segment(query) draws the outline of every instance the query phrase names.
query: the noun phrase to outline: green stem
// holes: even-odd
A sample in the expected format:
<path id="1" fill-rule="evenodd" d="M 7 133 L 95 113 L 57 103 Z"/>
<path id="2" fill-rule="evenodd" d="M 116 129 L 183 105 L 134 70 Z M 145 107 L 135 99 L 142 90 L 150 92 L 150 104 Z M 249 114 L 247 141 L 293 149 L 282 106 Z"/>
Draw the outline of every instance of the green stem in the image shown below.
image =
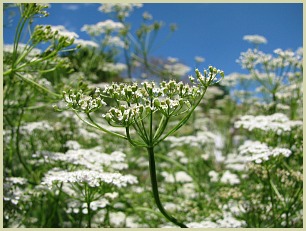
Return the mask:
<path id="1" fill-rule="evenodd" d="M 156 171 L 154 155 L 154 148 L 152 147 L 148 147 L 147 149 L 149 156 L 149 160 L 150 176 L 151 180 L 152 190 L 156 205 L 160 211 L 164 216 L 166 218 L 173 223 L 177 225 L 182 228 L 188 228 L 186 225 L 178 221 L 173 217 L 168 214 L 164 208 L 160 200 L 159 195 L 158 186 L 157 182 Z"/>
<path id="2" fill-rule="evenodd" d="M 18 73 L 16 73 L 17 76 L 26 82 L 27 82 L 44 91 L 54 96 L 54 97 L 59 98 L 62 96 L 60 95 L 55 93 L 42 86 L 34 81 L 21 75 Z"/>
<path id="3" fill-rule="evenodd" d="M 113 135 L 120 138 L 128 140 L 127 139 L 127 137 L 118 133 L 112 132 L 102 127 L 95 122 L 92 118 L 89 113 L 86 113 L 87 116 L 94 126 L 94 127 L 98 128 L 98 129 L 103 131 L 111 135 Z M 87 122 L 87 124 L 91 125 L 91 124 Z M 79 117 L 80 119 L 80 116 Z"/>
<path id="4" fill-rule="evenodd" d="M 146 145 L 138 141 L 134 140 L 131 139 L 129 131 L 129 127 L 126 127 L 126 134 L 127 140 L 133 145 L 131 146 L 140 147 L 146 147 Z"/>
<path id="5" fill-rule="evenodd" d="M 24 161 L 21 156 L 20 149 L 20 130 L 21 122 L 23 118 L 24 114 L 24 109 L 22 106 L 21 111 L 21 113 L 18 122 L 16 132 L 16 152 L 19 160 L 22 165 L 27 172 L 27 173 L 31 175 L 31 171 L 28 167 L 26 163 Z M 25 106 L 27 104 L 30 97 L 30 95 L 29 94 L 26 98 L 23 106 Z"/>
<path id="6" fill-rule="evenodd" d="M 198 105 L 199 105 L 205 94 L 207 89 L 207 87 L 205 87 L 202 94 L 199 99 L 191 109 L 189 113 L 182 119 L 181 119 L 179 123 L 165 135 L 159 140 L 158 140 L 153 144 L 156 145 L 165 139 L 170 135 L 172 134 L 185 124 L 190 117 L 193 112 Z"/>

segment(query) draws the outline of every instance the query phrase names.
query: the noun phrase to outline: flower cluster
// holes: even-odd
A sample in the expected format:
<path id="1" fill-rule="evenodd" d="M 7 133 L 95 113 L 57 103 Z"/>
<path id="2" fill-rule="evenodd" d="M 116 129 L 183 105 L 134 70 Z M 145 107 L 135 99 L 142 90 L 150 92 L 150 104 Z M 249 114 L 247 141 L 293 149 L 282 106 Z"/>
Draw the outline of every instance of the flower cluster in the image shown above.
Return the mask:
<path id="1" fill-rule="evenodd" d="M 270 147 L 266 144 L 258 141 L 254 141 L 246 140 L 244 144 L 239 147 L 238 150 L 239 154 L 237 159 L 240 158 L 240 160 L 246 162 L 255 161 L 255 163 L 261 163 L 268 160 L 272 156 L 274 157 L 282 155 L 286 157 L 288 157 L 292 154 L 291 150 L 284 148 L 274 148 Z"/>
<path id="2" fill-rule="evenodd" d="M 116 13 L 121 20 L 122 20 L 129 16 L 131 14 L 129 13 L 133 11 L 133 8 L 140 8 L 144 5 L 140 3 L 104 3 L 99 7 L 99 11 L 100 11 L 104 13 L 112 13 L 112 12 Z"/>
<path id="3" fill-rule="evenodd" d="M 124 28 L 124 25 L 120 22 L 115 22 L 112 20 L 105 20 L 107 21 L 102 21 L 95 24 L 90 25 L 86 24 L 81 28 L 81 31 L 85 31 L 88 34 L 92 36 L 98 36 L 102 34 L 109 34 L 114 31 L 118 31 Z"/>
<path id="4" fill-rule="evenodd" d="M 67 107 L 72 108 L 75 110 L 79 110 L 88 113 L 95 111 L 100 108 L 104 105 L 106 105 L 100 93 L 100 89 L 98 88 L 97 87 L 93 93 L 92 91 L 90 95 L 85 94 L 85 93 L 82 89 L 78 91 L 73 90 L 69 90 L 68 92 L 64 91 L 63 94 L 64 101 L 67 103 Z"/>
<path id="5" fill-rule="evenodd" d="M 22 17 L 28 19 L 34 16 L 43 17 L 47 17 L 49 14 L 45 9 L 49 8 L 49 4 L 43 4 L 37 3 L 33 4 L 29 3 L 21 3 L 23 4 L 17 3 L 16 5 L 23 8 L 22 15 Z"/>
<path id="6" fill-rule="evenodd" d="M 97 171 L 102 171 L 105 166 L 108 169 L 120 170 L 128 168 L 125 162 L 125 154 L 119 151 L 115 151 L 110 154 L 102 153 L 96 148 L 91 149 L 85 149 L 69 150 L 65 153 L 56 153 L 45 151 L 37 152 L 31 156 L 34 158 L 43 158 L 45 163 L 47 161 L 52 162 L 56 161 L 57 162 L 63 162 L 75 165 L 83 166 L 89 169 Z"/>
<path id="7" fill-rule="evenodd" d="M 248 115 L 242 116 L 239 120 L 235 122 L 235 128 L 243 128 L 249 131 L 258 130 L 267 132 L 271 131 L 279 135 L 280 135 L 286 132 L 290 132 L 293 128 L 300 126 L 302 126 L 302 121 L 293 121 L 289 120 L 287 116 L 283 114 L 279 113 L 276 113 L 272 115 L 263 116 L 265 115 L 256 116 Z"/>
<path id="8" fill-rule="evenodd" d="M 103 41 L 103 45 L 111 47 L 115 47 L 124 48 L 125 44 L 124 43 L 121 39 L 121 38 L 117 36 L 112 36 L 108 35 L 104 37 Z"/>
<path id="9" fill-rule="evenodd" d="M 32 134 L 35 130 L 42 131 L 53 131 L 53 128 L 51 124 L 47 121 L 40 121 L 38 122 L 31 122 L 27 123 L 20 127 L 20 132 L 23 134 Z"/>
<path id="10" fill-rule="evenodd" d="M 208 86 L 219 81 L 216 76 L 220 75 L 223 79 L 224 73 L 216 68 L 210 66 L 208 70 L 204 70 L 204 75 L 201 74 L 199 70 L 196 70 L 196 78 L 190 77 L 192 84 L 191 86 L 182 82 L 177 82 L 173 80 L 167 81 L 163 81 L 158 84 L 152 81 L 146 81 L 139 84 L 136 82 L 130 84 L 126 83 L 113 83 L 104 87 L 104 89 L 97 88 L 94 90 L 89 90 L 85 84 L 81 90 L 71 90 L 67 92 L 63 92 L 64 101 L 67 103 L 67 107 L 79 111 L 85 112 L 92 123 L 96 124 L 88 114 L 106 105 L 103 99 L 105 97 L 115 100 L 116 106 L 112 107 L 105 113 L 101 115 L 112 127 L 122 127 L 126 128 L 126 138 L 134 145 L 145 145 L 140 143 L 136 144 L 130 139 L 129 132 L 129 128 L 133 127 L 145 143 L 149 142 L 148 138 L 149 136 L 152 142 L 157 142 L 165 130 L 169 120 L 171 117 L 185 114 L 185 116 L 171 131 L 168 136 L 182 126 L 188 119 L 193 111 L 203 98 Z M 162 118 L 154 136 L 153 135 L 153 115 L 159 114 Z M 123 138 L 121 134 L 110 132 L 109 130 L 97 125 L 100 130 L 104 131 Z M 150 119 L 149 125 L 146 126 L 146 118 Z M 150 126 L 149 131 L 145 129 Z M 150 136 L 146 135 L 150 133 Z"/>
<path id="11" fill-rule="evenodd" d="M 55 47 L 59 50 L 65 47 L 67 47 L 73 44 L 75 39 L 79 37 L 75 32 L 71 32 L 67 30 L 64 26 L 60 25 L 56 26 L 46 25 L 37 25 L 34 29 L 33 33 L 31 37 L 31 38 L 34 44 L 37 44 L 43 42 L 47 42 L 55 40 L 59 41 L 58 42 Z"/>
<path id="12" fill-rule="evenodd" d="M 68 213 L 73 213 L 78 214 L 81 210 L 83 214 L 88 214 L 88 210 L 87 205 L 86 203 L 81 203 L 80 201 L 74 200 L 72 201 L 71 201 L 67 204 L 68 208 L 66 211 Z M 110 204 L 110 202 L 105 198 L 101 198 L 101 199 L 93 201 L 90 204 L 90 210 L 92 211 L 96 211 L 100 208 L 105 208 L 106 206 Z"/>
<path id="13" fill-rule="evenodd" d="M 302 57 L 300 54 L 299 48 L 296 52 L 294 52 L 290 50 L 286 50 L 278 49 L 274 50 L 275 57 L 269 54 L 265 54 L 265 53 L 256 49 L 249 49 L 245 52 L 242 52 L 238 60 L 236 61 L 243 67 L 241 68 L 250 69 L 248 70 L 253 69 L 259 65 L 264 65 L 266 71 L 274 71 L 280 69 L 278 68 L 283 68 L 291 65 L 300 68 L 302 67 Z"/>
<path id="14" fill-rule="evenodd" d="M 179 137 L 171 136 L 167 137 L 166 141 L 171 142 L 170 147 L 179 147 L 185 145 L 197 147 L 198 146 L 200 147 L 204 145 L 213 144 L 215 143 L 215 139 L 216 135 L 211 132 L 207 131 L 208 132 L 197 132 L 196 135 L 183 136 Z"/>
<path id="15" fill-rule="evenodd" d="M 112 173 L 102 172 L 91 170 L 79 170 L 72 172 L 68 172 L 64 170 L 57 169 L 53 169 L 46 173 L 42 181 L 42 185 L 46 185 L 50 188 L 52 188 L 53 184 L 59 182 L 68 183 L 87 184 L 91 187 L 98 187 L 105 183 L 108 184 L 113 185 L 119 188 L 128 186 L 126 184 L 134 184 L 138 182 L 136 177 L 131 175 L 123 175 L 119 173 Z"/>

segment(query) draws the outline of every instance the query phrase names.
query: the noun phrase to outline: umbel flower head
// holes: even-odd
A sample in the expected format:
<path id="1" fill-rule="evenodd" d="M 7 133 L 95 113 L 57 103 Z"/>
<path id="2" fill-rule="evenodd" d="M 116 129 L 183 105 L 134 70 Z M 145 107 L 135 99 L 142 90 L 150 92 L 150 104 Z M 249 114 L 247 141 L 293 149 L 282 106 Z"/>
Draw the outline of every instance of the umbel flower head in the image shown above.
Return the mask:
<path id="1" fill-rule="evenodd" d="M 208 87 L 213 84 L 221 80 L 224 76 L 223 71 L 209 65 L 209 68 L 202 73 L 197 69 L 195 70 L 196 76 L 194 77 L 190 76 L 191 85 L 173 80 L 156 83 L 153 81 L 146 81 L 139 84 L 135 82 L 130 84 L 124 83 L 113 83 L 107 86 L 102 90 L 98 88 L 94 90 L 90 90 L 82 85 L 81 90 L 71 90 L 63 92 L 63 97 L 67 107 L 72 109 L 77 112 L 83 112 L 88 115 L 92 123 L 95 124 L 89 114 L 97 110 L 102 107 L 108 109 L 106 113 L 102 114 L 109 125 L 117 127 L 125 127 L 127 134 L 126 139 L 133 143 L 129 136 L 129 129 L 134 128 L 145 144 L 152 143 L 155 136 L 155 142 L 162 134 L 165 130 L 170 118 L 179 115 L 185 115 L 169 135 L 181 127 L 187 121 L 191 114 L 201 101 Z M 157 121 L 153 120 L 153 117 L 161 119 L 154 137 L 152 132 L 153 124 Z M 108 107 L 104 99 L 106 97 L 115 100 L 115 106 Z"/>

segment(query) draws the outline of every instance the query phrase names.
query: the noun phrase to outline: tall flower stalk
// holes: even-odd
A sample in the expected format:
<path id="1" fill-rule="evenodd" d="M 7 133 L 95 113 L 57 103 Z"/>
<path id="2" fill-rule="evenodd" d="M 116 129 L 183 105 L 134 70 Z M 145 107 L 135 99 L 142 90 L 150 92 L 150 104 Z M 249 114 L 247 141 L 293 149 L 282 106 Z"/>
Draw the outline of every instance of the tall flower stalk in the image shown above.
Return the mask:
<path id="1" fill-rule="evenodd" d="M 146 148 L 148 153 L 150 174 L 153 195 L 157 206 L 163 216 L 173 223 L 183 228 L 188 227 L 167 213 L 161 202 L 159 195 L 155 164 L 154 148 L 161 142 L 174 133 L 186 123 L 195 109 L 200 103 L 204 96 L 208 87 L 213 84 L 222 80 L 218 76 L 224 77 L 224 73 L 216 68 L 209 66 L 208 70 L 204 70 L 203 74 L 196 70 L 196 78 L 189 76 L 192 85 L 186 84 L 172 80 L 168 81 L 163 81 L 158 84 L 154 82 L 148 82 L 127 84 L 123 83 L 113 83 L 102 90 L 98 88 L 94 90 L 90 90 L 86 87 L 80 90 L 71 90 L 62 93 L 64 100 L 67 104 L 67 107 L 73 109 L 80 118 L 89 125 L 109 134 L 127 140 L 133 146 Z M 110 126 L 125 128 L 125 135 L 108 130 L 101 125 L 97 123 L 91 114 L 101 108 L 106 106 L 105 98 L 112 98 L 115 102 L 115 106 L 109 108 L 107 112 L 102 115 L 106 121 Z M 168 127 L 170 121 L 175 121 L 176 126 Z M 86 120 L 80 113 L 86 114 Z"/>

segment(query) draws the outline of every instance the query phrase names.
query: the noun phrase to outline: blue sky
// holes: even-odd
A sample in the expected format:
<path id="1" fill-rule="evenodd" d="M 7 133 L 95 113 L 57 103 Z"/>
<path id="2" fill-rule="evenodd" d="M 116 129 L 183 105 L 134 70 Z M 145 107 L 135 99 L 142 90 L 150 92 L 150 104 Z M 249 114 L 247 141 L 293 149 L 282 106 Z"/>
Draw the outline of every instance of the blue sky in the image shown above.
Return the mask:
<path id="1" fill-rule="evenodd" d="M 264 36 L 269 42 L 259 47 L 265 52 L 272 53 L 274 49 L 278 48 L 295 50 L 303 45 L 303 32 L 302 28 L 303 8 L 302 3 L 273 3 L 249 4 L 251 3 L 238 4 L 230 3 L 226 4 L 222 3 L 217 4 L 199 3 L 175 3 L 171 4 L 159 3 L 145 3 L 142 8 L 135 10 L 128 20 L 135 28 L 140 23 L 142 13 L 146 11 L 153 15 L 153 19 L 163 21 L 166 25 L 159 36 L 160 40 L 164 39 L 169 31 L 167 25 L 173 23 L 177 23 L 178 29 L 168 41 L 153 53 L 155 56 L 167 58 L 168 57 L 174 57 L 194 69 L 195 65 L 194 56 L 200 56 L 204 57 L 206 61 L 199 66 L 199 70 L 205 68 L 209 65 L 213 65 L 224 70 L 226 74 L 233 72 L 243 72 L 238 64 L 236 64 L 236 60 L 239 56 L 240 52 L 246 51 L 252 45 L 242 39 L 244 35 L 251 35 L 256 34 Z M 50 16 L 46 18 L 36 20 L 38 24 L 64 25 L 68 29 L 74 31 L 79 34 L 80 38 L 86 39 L 90 38 L 79 29 L 85 24 L 93 24 L 108 19 L 108 16 L 98 11 L 99 4 L 60 4 L 51 4 L 50 12 Z M 4 28 L 4 43 L 11 43 L 14 32 L 12 28 Z"/>

